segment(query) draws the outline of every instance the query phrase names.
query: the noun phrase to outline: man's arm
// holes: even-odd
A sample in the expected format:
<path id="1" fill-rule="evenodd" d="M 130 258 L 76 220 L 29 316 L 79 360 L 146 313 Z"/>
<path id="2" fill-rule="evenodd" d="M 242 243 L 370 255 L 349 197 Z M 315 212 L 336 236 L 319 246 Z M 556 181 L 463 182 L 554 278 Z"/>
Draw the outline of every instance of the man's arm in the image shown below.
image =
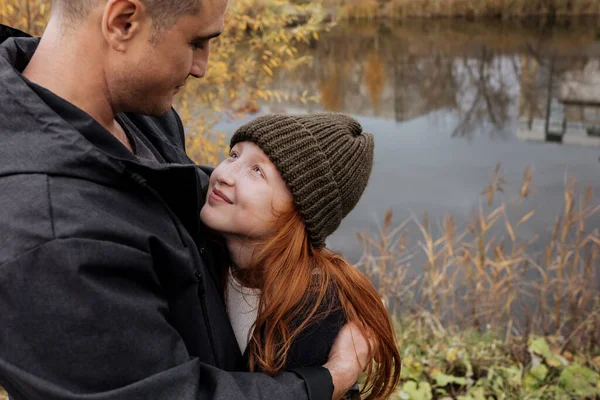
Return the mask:
<path id="1" fill-rule="evenodd" d="M 232 373 L 223 371 L 190 358 L 181 338 L 168 321 L 168 305 L 161 295 L 161 289 L 152 270 L 146 270 L 150 256 L 139 250 L 104 240 L 94 239 L 56 239 L 41 245 L 0 266 L 0 385 L 8 390 L 13 400 L 122 399 L 307 399 L 310 392 L 314 399 L 330 398 L 333 387 L 322 389 L 321 385 L 331 386 L 331 377 L 325 368 L 305 369 L 299 372 L 307 381 L 292 373 L 286 373 L 274 378 L 258 373 Z M 355 380 L 361 371 L 349 367 L 348 356 L 340 362 L 328 366 L 333 371 L 336 390 Z"/>
<path id="2" fill-rule="evenodd" d="M 150 256 L 136 249 L 107 241 L 88 239 L 52 240 L 0 266 L 0 384 L 7 389 L 14 400 L 29 399 L 135 399 L 254 399 L 270 397 L 280 399 L 306 399 L 307 395 L 304 381 L 290 372 L 273 379 L 264 374 L 228 373 L 190 358 L 181 338 L 168 321 L 168 303 L 160 296 L 161 290 L 152 272 L 146 270 Z"/>

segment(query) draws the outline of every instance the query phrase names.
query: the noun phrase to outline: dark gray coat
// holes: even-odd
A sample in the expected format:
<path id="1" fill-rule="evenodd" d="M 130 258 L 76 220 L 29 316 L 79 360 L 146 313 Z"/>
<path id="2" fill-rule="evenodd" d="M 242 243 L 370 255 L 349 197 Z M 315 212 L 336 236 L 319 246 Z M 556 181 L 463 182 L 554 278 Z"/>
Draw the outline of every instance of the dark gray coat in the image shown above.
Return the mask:
<path id="1" fill-rule="evenodd" d="M 39 39 L 17 37 L 19 33 L 0 25 L 0 381 L 14 400 L 31 399 L 57 400 L 78 399 L 331 399 L 332 387 L 329 372 L 321 367 L 295 369 L 276 378 L 238 371 L 244 367 L 216 280 L 215 264 L 205 242 L 205 235 L 198 220 L 202 199 L 201 187 L 209 177 L 186 156 L 181 121 L 173 110 L 161 119 L 129 114 L 119 116 L 140 128 L 168 163 L 159 165 L 140 162 L 92 119 L 87 129 L 77 130 L 40 99 L 20 75 L 35 50 Z"/>

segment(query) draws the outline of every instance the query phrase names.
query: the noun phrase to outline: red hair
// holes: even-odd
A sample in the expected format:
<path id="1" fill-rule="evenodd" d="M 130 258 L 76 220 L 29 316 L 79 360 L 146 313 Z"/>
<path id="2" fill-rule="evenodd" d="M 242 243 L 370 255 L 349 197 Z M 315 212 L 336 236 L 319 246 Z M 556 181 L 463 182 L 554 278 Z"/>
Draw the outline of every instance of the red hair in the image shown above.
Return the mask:
<path id="1" fill-rule="evenodd" d="M 330 302 L 332 290 L 337 297 L 347 320 L 356 322 L 361 326 L 365 326 L 376 343 L 375 360 L 366 369 L 367 378 L 363 392 L 369 393 L 367 399 L 385 399 L 391 396 L 400 378 L 401 362 L 390 317 L 377 292 L 369 280 L 341 256 L 327 249 L 315 249 L 309 242 L 301 215 L 293 209 L 280 216 L 275 235 L 261 246 L 249 267 L 235 272 L 236 276 L 244 285 L 260 289 L 261 293 L 257 318 L 252 336 L 248 344 L 248 351 L 251 371 L 259 371 L 275 375 L 284 369 L 292 343 L 302 331 L 311 325 L 317 323 L 327 315 L 319 305 Z"/>

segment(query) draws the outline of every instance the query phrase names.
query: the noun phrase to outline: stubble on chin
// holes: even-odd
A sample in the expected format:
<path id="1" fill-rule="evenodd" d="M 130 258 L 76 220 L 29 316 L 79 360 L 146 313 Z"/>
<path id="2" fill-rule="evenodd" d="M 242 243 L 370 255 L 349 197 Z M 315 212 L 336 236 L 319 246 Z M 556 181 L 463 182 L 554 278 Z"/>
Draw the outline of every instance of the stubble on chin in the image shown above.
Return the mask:
<path id="1" fill-rule="evenodd" d="M 136 110 L 132 112 L 140 114 L 157 117 L 161 117 L 170 111 L 173 101 L 173 97 L 168 97 L 165 95 L 161 96 L 153 95 L 155 96 L 140 93 L 134 97 L 133 100 Z"/>
<path id="2" fill-rule="evenodd" d="M 169 96 L 169 93 L 149 93 L 145 88 L 152 88 L 152 82 L 139 82 L 122 80 L 118 83 L 121 88 L 117 97 L 119 105 L 119 112 L 127 112 L 157 117 L 160 117 L 169 112 L 172 106 L 174 95 Z"/>

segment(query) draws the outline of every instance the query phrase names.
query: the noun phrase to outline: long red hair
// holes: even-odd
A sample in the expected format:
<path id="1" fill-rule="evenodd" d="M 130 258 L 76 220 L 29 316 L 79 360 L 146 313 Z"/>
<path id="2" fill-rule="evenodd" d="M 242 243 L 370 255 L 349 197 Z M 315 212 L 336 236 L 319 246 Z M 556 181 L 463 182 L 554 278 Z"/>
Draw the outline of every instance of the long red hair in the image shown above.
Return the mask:
<path id="1" fill-rule="evenodd" d="M 372 283 L 341 256 L 325 248 L 316 249 L 309 242 L 301 215 L 294 209 L 280 215 L 275 235 L 263 244 L 254 256 L 250 267 L 235 272 L 236 277 L 245 285 L 260 289 L 261 293 L 257 319 L 248 346 L 250 369 L 275 375 L 283 370 L 293 341 L 307 327 L 318 322 L 327 315 L 319 306 L 330 299 L 333 290 L 348 321 L 354 321 L 368 329 L 376 344 L 375 361 L 366 368 L 367 379 L 362 392 L 368 394 L 367 400 L 390 398 L 400 378 L 401 360 L 396 344 L 394 330 L 388 313 Z"/>

